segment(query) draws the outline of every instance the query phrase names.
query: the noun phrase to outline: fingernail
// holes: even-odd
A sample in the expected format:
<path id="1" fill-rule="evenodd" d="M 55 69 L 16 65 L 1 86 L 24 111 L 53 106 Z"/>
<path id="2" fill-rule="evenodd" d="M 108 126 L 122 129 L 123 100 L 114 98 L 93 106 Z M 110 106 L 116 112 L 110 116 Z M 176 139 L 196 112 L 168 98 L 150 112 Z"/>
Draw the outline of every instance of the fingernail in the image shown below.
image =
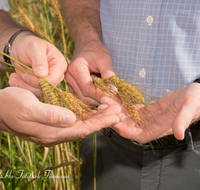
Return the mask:
<path id="1" fill-rule="evenodd" d="M 28 79 L 27 75 L 24 74 L 22 77 L 25 82 L 28 83 L 29 83 L 29 77 Z"/>
<path id="2" fill-rule="evenodd" d="M 12 87 L 17 87 L 17 82 L 13 81 L 12 81 L 8 83 L 10 84 L 9 85 Z"/>
<path id="3" fill-rule="evenodd" d="M 70 114 L 62 114 L 61 117 L 61 123 L 65 125 L 65 126 L 69 126 L 73 124 L 74 122 L 73 116 Z"/>
<path id="4" fill-rule="evenodd" d="M 37 66 L 37 72 L 41 74 L 47 73 L 46 72 L 46 71 L 44 67 L 43 66 L 39 66 L 38 68 Z"/>

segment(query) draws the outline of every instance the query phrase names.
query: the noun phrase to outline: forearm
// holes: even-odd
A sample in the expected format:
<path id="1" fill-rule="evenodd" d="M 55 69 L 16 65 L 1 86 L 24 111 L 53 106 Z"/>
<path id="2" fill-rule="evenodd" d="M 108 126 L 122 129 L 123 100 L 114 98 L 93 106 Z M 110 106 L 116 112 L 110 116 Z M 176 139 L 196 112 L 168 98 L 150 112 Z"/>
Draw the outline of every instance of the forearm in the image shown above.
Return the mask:
<path id="1" fill-rule="evenodd" d="M 90 40 L 100 40 L 101 42 L 101 33 L 100 12 L 100 0 L 81 0 L 83 1 L 77 0 L 61 0 L 63 9 L 63 15 L 64 13 L 66 23 L 71 35 L 75 42 L 76 46 L 85 41 Z"/>
<path id="2" fill-rule="evenodd" d="M 0 38 L 0 51 L 3 51 L 4 48 L 6 43 L 7 43 L 12 35 L 18 30 L 22 28 L 22 27 L 19 26 L 11 17 L 8 13 L 0 10 L 0 35 L 1 33 Z M 8 67 L 5 65 L 1 63 L 0 64 L 0 70 L 8 70 Z M 4 61 L 3 57 L 0 53 L 0 60 L 3 61 Z"/>

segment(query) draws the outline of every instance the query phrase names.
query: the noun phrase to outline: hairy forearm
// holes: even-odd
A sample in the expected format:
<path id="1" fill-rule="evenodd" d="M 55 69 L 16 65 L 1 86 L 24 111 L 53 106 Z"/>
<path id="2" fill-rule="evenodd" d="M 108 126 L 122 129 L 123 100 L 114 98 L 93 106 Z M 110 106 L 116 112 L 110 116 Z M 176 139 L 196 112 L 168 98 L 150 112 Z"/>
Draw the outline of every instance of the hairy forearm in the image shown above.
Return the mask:
<path id="1" fill-rule="evenodd" d="M 3 51 L 4 48 L 6 43 L 8 42 L 10 38 L 17 30 L 21 29 L 21 28 L 11 17 L 8 13 L 0 10 L 0 35 L 1 33 L 0 38 L 0 51 Z M 1 63 L 0 64 L 0 70 L 8 70 L 8 67 Z M 3 57 L 0 53 L 0 60 L 3 61 L 4 61 Z"/>
<path id="2" fill-rule="evenodd" d="M 76 46 L 77 45 L 82 42 L 86 40 L 101 40 L 101 33 L 100 12 L 100 0 L 61 0 L 63 9 L 63 15 L 64 13 L 66 23 L 71 35 L 75 41 Z"/>

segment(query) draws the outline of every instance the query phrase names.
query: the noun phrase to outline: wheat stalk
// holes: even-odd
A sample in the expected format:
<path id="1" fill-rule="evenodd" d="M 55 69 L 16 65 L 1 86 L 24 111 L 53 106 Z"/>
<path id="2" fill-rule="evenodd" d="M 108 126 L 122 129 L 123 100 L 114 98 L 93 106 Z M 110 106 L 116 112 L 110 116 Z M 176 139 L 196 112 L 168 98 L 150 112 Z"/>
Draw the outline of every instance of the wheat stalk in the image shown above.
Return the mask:
<path id="1" fill-rule="evenodd" d="M 63 20 L 60 10 L 57 5 L 55 1 L 56 0 L 50 0 L 50 4 L 58 18 L 58 21 L 59 19 L 61 25 L 62 37 L 63 51 L 64 56 L 66 57 L 67 51 L 65 36 L 64 29 Z"/>
<path id="2" fill-rule="evenodd" d="M 33 24 L 28 17 L 20 7 L 18 5 L 18 9 L 21 14 L 23 17 L 26 23 L 27 28 L 34 32 L 35 27 L 34 26 Z"/>
<path id="3" fill-rule="evenodd" d="M 47 103 L 50 104 L 60 106 L 61 104 L 59 100 L 59 98 L 56 93 L 55 94 L 53 87 L 44 79 L 46 78 L 40 78 L 39 81 L 39 83 L 41 87 L 44 94 L 44 97 Z"/>
<path id="4" fill-rule="evenodd" d="M 43 37 L 50 42 L 52 41 L 48 35 L 36 27 L 34 25 L 25 13 L 19 6 L 18 9 L 24 19 L 26 23 L 26 27 L 32 31 L 35 32 L 36 35 Z"/>
<path id="5" fill-rule="evenodd" d="M 107 94 L 111 94 L 118 98 L 121 102 L 124 107 L 129 111 L 131 117 L 138 123 L 144 122 L 142 118 L 142 117 L 138 111 L 138 104 L 146 104 L 145 102 L 145 98 L 143 97 L 143 93 L 142 93 L 134 88 L 131 84 L 126 83 L 123 79 L 119 79 L 121 78 L 114 76 L 112 76 L 106 79 L 99 78 L 95 78 L 93 81 L 95 86 L 100 89 Z"/>
<path id="6" fill-rule="evenodd" d="M 65 91 L 61 91 L 63 92 L 59 92 L 61 104 L 62 106 L 67 108 L 71 110 L 76 116 L 78 116 L 79 119 L 84 120 L 86 119 L 93 114 L 93 112 L 88 105 L 87 105 L 79 99 L 73 94 L 69 92 Z"/>
<path id="7" fill-rule="evenodd" d="M 49 81 L 45 78 L 41 77 L 40 79 L 39 77 L 39 83 L 41 87 L 44 94 L 44 97 L 47 103 L 54 105 L 61 106 L 70 109 L 78 118 L 79 119 L 84 120 L 91 116 L 94 113 L 92 109 L 86 104 L 79 99 L 73 94 L 71 92 L 63 91 L 55 86 Z M 19 63 L 19 64 L 29 70 L 21 69 L 23 68 L 19 67 L 17 68 L 20 69 L 26 72 L 26 71 L 33 74 L 33 73 L 32 69 L 15 59 L 0 51 L 0 53 Z M 10 66 L 15 67 L 14 65 L 10 64 Z M 4 62 L 0 61 L 1 62 L 7 64 Z"/>

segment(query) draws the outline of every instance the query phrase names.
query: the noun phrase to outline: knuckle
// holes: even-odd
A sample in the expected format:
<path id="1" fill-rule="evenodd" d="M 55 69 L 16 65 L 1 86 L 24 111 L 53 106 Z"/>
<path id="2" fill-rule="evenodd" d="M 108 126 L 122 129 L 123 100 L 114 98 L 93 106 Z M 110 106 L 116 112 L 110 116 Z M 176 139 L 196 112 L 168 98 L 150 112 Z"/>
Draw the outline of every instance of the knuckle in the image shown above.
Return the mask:
<path id="1" fill-rule="evenodd" d="M 47 119 L 48 123 L 52 123 L 51 124 L 55 122 L 55 113 L 54 109 L 50 108 L 49 108 L 46 113 L 46 121 Z"/>
<path id="2" fill-rule="evenodd" d="M 29 47 L 33 50 L 38 50 L 39 47 L 39 49 L 43 48 L 43 43 L 40 42 L 42 41 L 34 41 L 29 45 L 32 47 Z"/>

